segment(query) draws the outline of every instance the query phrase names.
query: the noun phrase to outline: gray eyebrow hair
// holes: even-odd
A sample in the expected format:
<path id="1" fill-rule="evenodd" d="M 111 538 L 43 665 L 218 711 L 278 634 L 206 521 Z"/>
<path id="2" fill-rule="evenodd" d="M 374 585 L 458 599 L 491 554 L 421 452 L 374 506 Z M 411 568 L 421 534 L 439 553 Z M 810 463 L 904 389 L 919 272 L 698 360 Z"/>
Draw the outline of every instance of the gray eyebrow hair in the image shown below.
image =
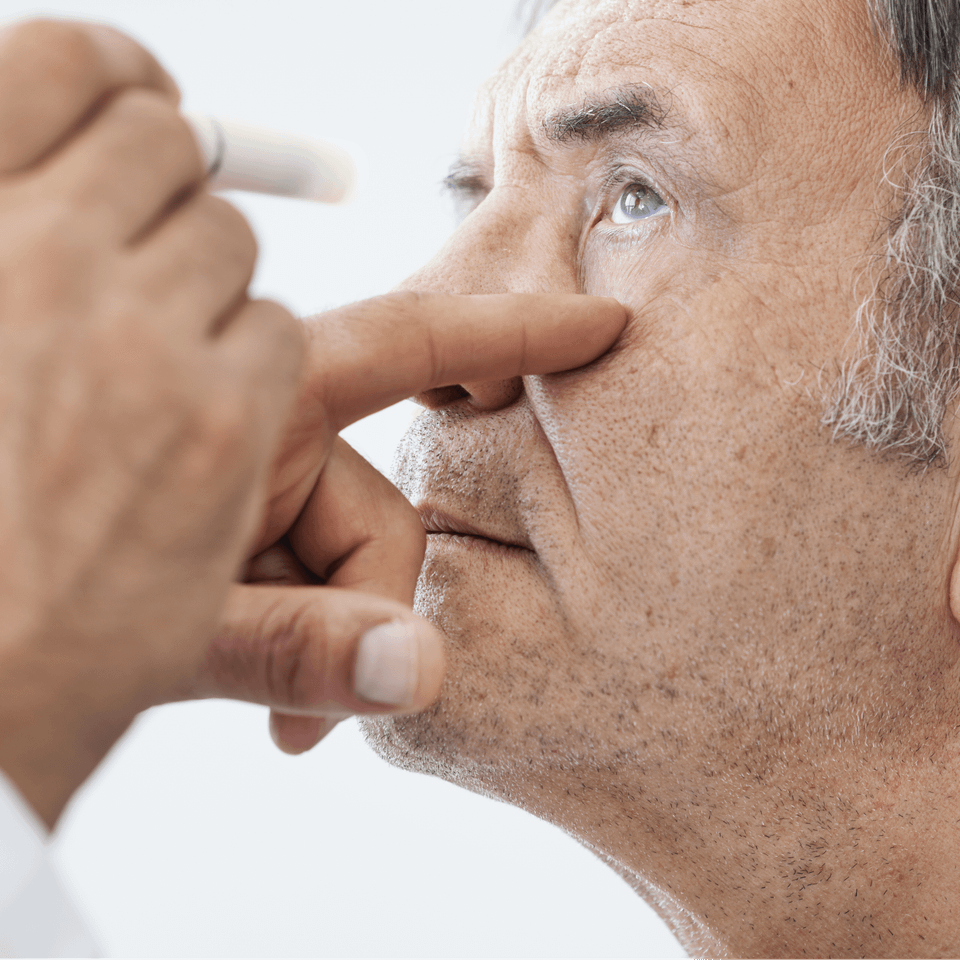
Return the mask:
<path id="1" fill-rule="evenodd" d="M 636 84 L 614 88 L 579 105 L 561 109 L 545 118 L 542 125 L 547 141 L 559 144 L 595 141 L 627 129 L 662 130 L 667 126 L 669 112 L 663 97 L 647 84 Z M 482 165 L 470 157 L 460 157 L 442 182 L 443 190 L 465 198 L 484 194 L 492 189 Z"/>
<path id="2" fill-rule="evenodd" d="M 669 111 L 653 88 L 644 84 L 615 88 L 579 106 L 561 109 L 547 117 L 542 123 L 547 140 L 557 143 L 587 142 L 596 140 L 630 128 L 661 130 L 666 124 Z"/>
<path id="3" fill-rule="evenodd" d="M 467 195 L 485 193 L 490 188 L 486 177 L 477 162 L 468 157 L 460 157 L 453 164 L 441 183 L 443 190 L 456 194 L 463 194 Z"/>

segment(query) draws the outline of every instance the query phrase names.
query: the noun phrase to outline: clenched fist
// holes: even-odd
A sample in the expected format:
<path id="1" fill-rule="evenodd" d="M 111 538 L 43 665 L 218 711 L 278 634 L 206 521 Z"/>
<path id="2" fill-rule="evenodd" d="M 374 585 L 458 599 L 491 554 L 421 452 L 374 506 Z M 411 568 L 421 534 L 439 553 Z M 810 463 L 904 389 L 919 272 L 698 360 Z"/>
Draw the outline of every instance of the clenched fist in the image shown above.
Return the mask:
<path id="1" fill-rule="evenodd" d="M 280 306 L 246 297 L 257 253 L 251 232 L 239 212 L 199 187 L 204 168 L 191 132 L 179 114 L 177 88 L 155 60 L 134 42 L 105 27 L 35 20 L 0 32 L 0 549 L 0 764 L 48 824 L 139 710 L 168 698 L 201 663 L 233 580 L 261 528 L 270 467 L 294 402 L 303 347 L 300 325 Z"/>

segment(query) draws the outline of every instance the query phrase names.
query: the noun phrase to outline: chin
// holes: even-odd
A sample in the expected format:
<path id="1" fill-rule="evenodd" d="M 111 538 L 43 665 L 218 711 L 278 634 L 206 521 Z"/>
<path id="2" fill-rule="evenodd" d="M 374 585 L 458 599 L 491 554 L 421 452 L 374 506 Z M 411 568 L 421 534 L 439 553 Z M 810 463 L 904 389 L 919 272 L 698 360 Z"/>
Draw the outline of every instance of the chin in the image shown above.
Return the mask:
<path id="1" fill-rule="evenodd" d="M 632 675 L 637 668 L 636 651 L 628 639 L 615 637 L 614 649 L 604 648 L 556 610 L 556 605 L 528 563 L 504 569 L 503 559 L 486 552 L 447 549 L 429 554 L 419 583 L 415 610 L 433 622 L 447 636 L 447 674 L 438 700 L 420 715 L 361 718 L 361 730 L 375 753 L 399 768 L 440 777 L 472 791 L 532 808 L 539 807 L 528 795 L 531 782 L 544 790 L 545 785 L 596 782 L 599 770 L 610 771 L 648 751 L 648 729 L 662 719 L 662 703 L 651 703 L 649 677 Z M 653 707 L 656 717 L 644 716 Z"/>
<path id="2" fill-rule="evenodd" d="M 504 773 L 489 757 L 486 763 L 464 753 L 464 740 L 451 739 L 449 729 L 443 723 L 437 724 L 437 717 L 443 713 L 442 705 L 438 703 L 423 713 L 411 716 L 372 716 L 359 718 L 360 729 L 367 743 L 380 758 L 397 767 L 406 771 L 434 776 L 476 793 L 506 799 L 494 786 L 505 781 Z"/>
<path id="3" fill-rule="evenodd" d="M 477 793 L 507 799 L 507 785 L 516 782 L 521 773 L 529 774 L 531 767 L 543 765 L 535 739 L 541 740 L 546 723 L 532 714 L 522 715 L 511 700 L 511 692 L 529 703 L 529 698 L 510 682 L 510 670 L 490 674 L 494 666 L 502 669 L 510 657 L 495 656 L 493 663 L 483 661 L 483 650 L 490 645 L 490 638 L 473 636 L 467 640 L 455 636 L 449 641 L 447 673 L 439 699 L 424 712 L 412 715 L 360 717 L 360 729 L 370 747 L 385 761 L 404 770 L 435 776 Z M 509 688 L 504 697 L 502 687 Z"/>
<path id="4" fill-rule="evenodd" d="M 416 727 L 422 715 L 411 717 L 375 716 L 359 717 L 359 728 L 367 744 L 380 758 L 397 767 L 412 772 L 439 775 L 438 762 L 424 751 L 416 748 L 421 736 L 411 727 Z"/>

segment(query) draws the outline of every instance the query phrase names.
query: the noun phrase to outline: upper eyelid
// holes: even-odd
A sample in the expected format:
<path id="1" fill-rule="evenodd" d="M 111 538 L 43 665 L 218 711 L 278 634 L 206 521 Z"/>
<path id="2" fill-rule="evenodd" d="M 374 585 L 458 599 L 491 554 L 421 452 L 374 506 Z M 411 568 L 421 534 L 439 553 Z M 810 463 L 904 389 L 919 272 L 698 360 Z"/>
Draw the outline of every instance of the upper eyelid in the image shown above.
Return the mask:
<path id="1" fill-rule="evenodd" d="M 600 196 L 608 195 L 610 191 L 619 186 L 640 185 L 652 191 L 662 198 L 665 203 L 669 202 L 667 195 L 651 178 L 640 173 L 635 169 L 624 164 L 617 164 L 604 175 L 600 183 Z"/>

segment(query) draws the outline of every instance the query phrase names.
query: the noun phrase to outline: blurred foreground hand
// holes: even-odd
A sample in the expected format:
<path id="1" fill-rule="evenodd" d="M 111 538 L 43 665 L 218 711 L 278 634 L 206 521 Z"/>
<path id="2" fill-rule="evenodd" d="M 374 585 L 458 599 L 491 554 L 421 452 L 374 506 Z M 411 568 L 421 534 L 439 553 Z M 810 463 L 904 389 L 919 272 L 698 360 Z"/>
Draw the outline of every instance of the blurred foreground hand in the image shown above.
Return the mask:
<path id="1" fill-rule="evenodd" d="M 295 398 L 303 346 L 301 326 L 277 304 L 249 301 L 246 292 L 256 258 L 255 240 L 241 215 L 224 201 L 196 188 L 204 169 L 193 135 L 177 111 L 178 90 L 156 61 L 136 43 L 105 27 L 33 20 L 0 32 L 0 612 L 0 765 L 48 825 L 140 709 L 169 698 L 203 659 L 231 584 L 261 524 L 270 468 Z"/>

